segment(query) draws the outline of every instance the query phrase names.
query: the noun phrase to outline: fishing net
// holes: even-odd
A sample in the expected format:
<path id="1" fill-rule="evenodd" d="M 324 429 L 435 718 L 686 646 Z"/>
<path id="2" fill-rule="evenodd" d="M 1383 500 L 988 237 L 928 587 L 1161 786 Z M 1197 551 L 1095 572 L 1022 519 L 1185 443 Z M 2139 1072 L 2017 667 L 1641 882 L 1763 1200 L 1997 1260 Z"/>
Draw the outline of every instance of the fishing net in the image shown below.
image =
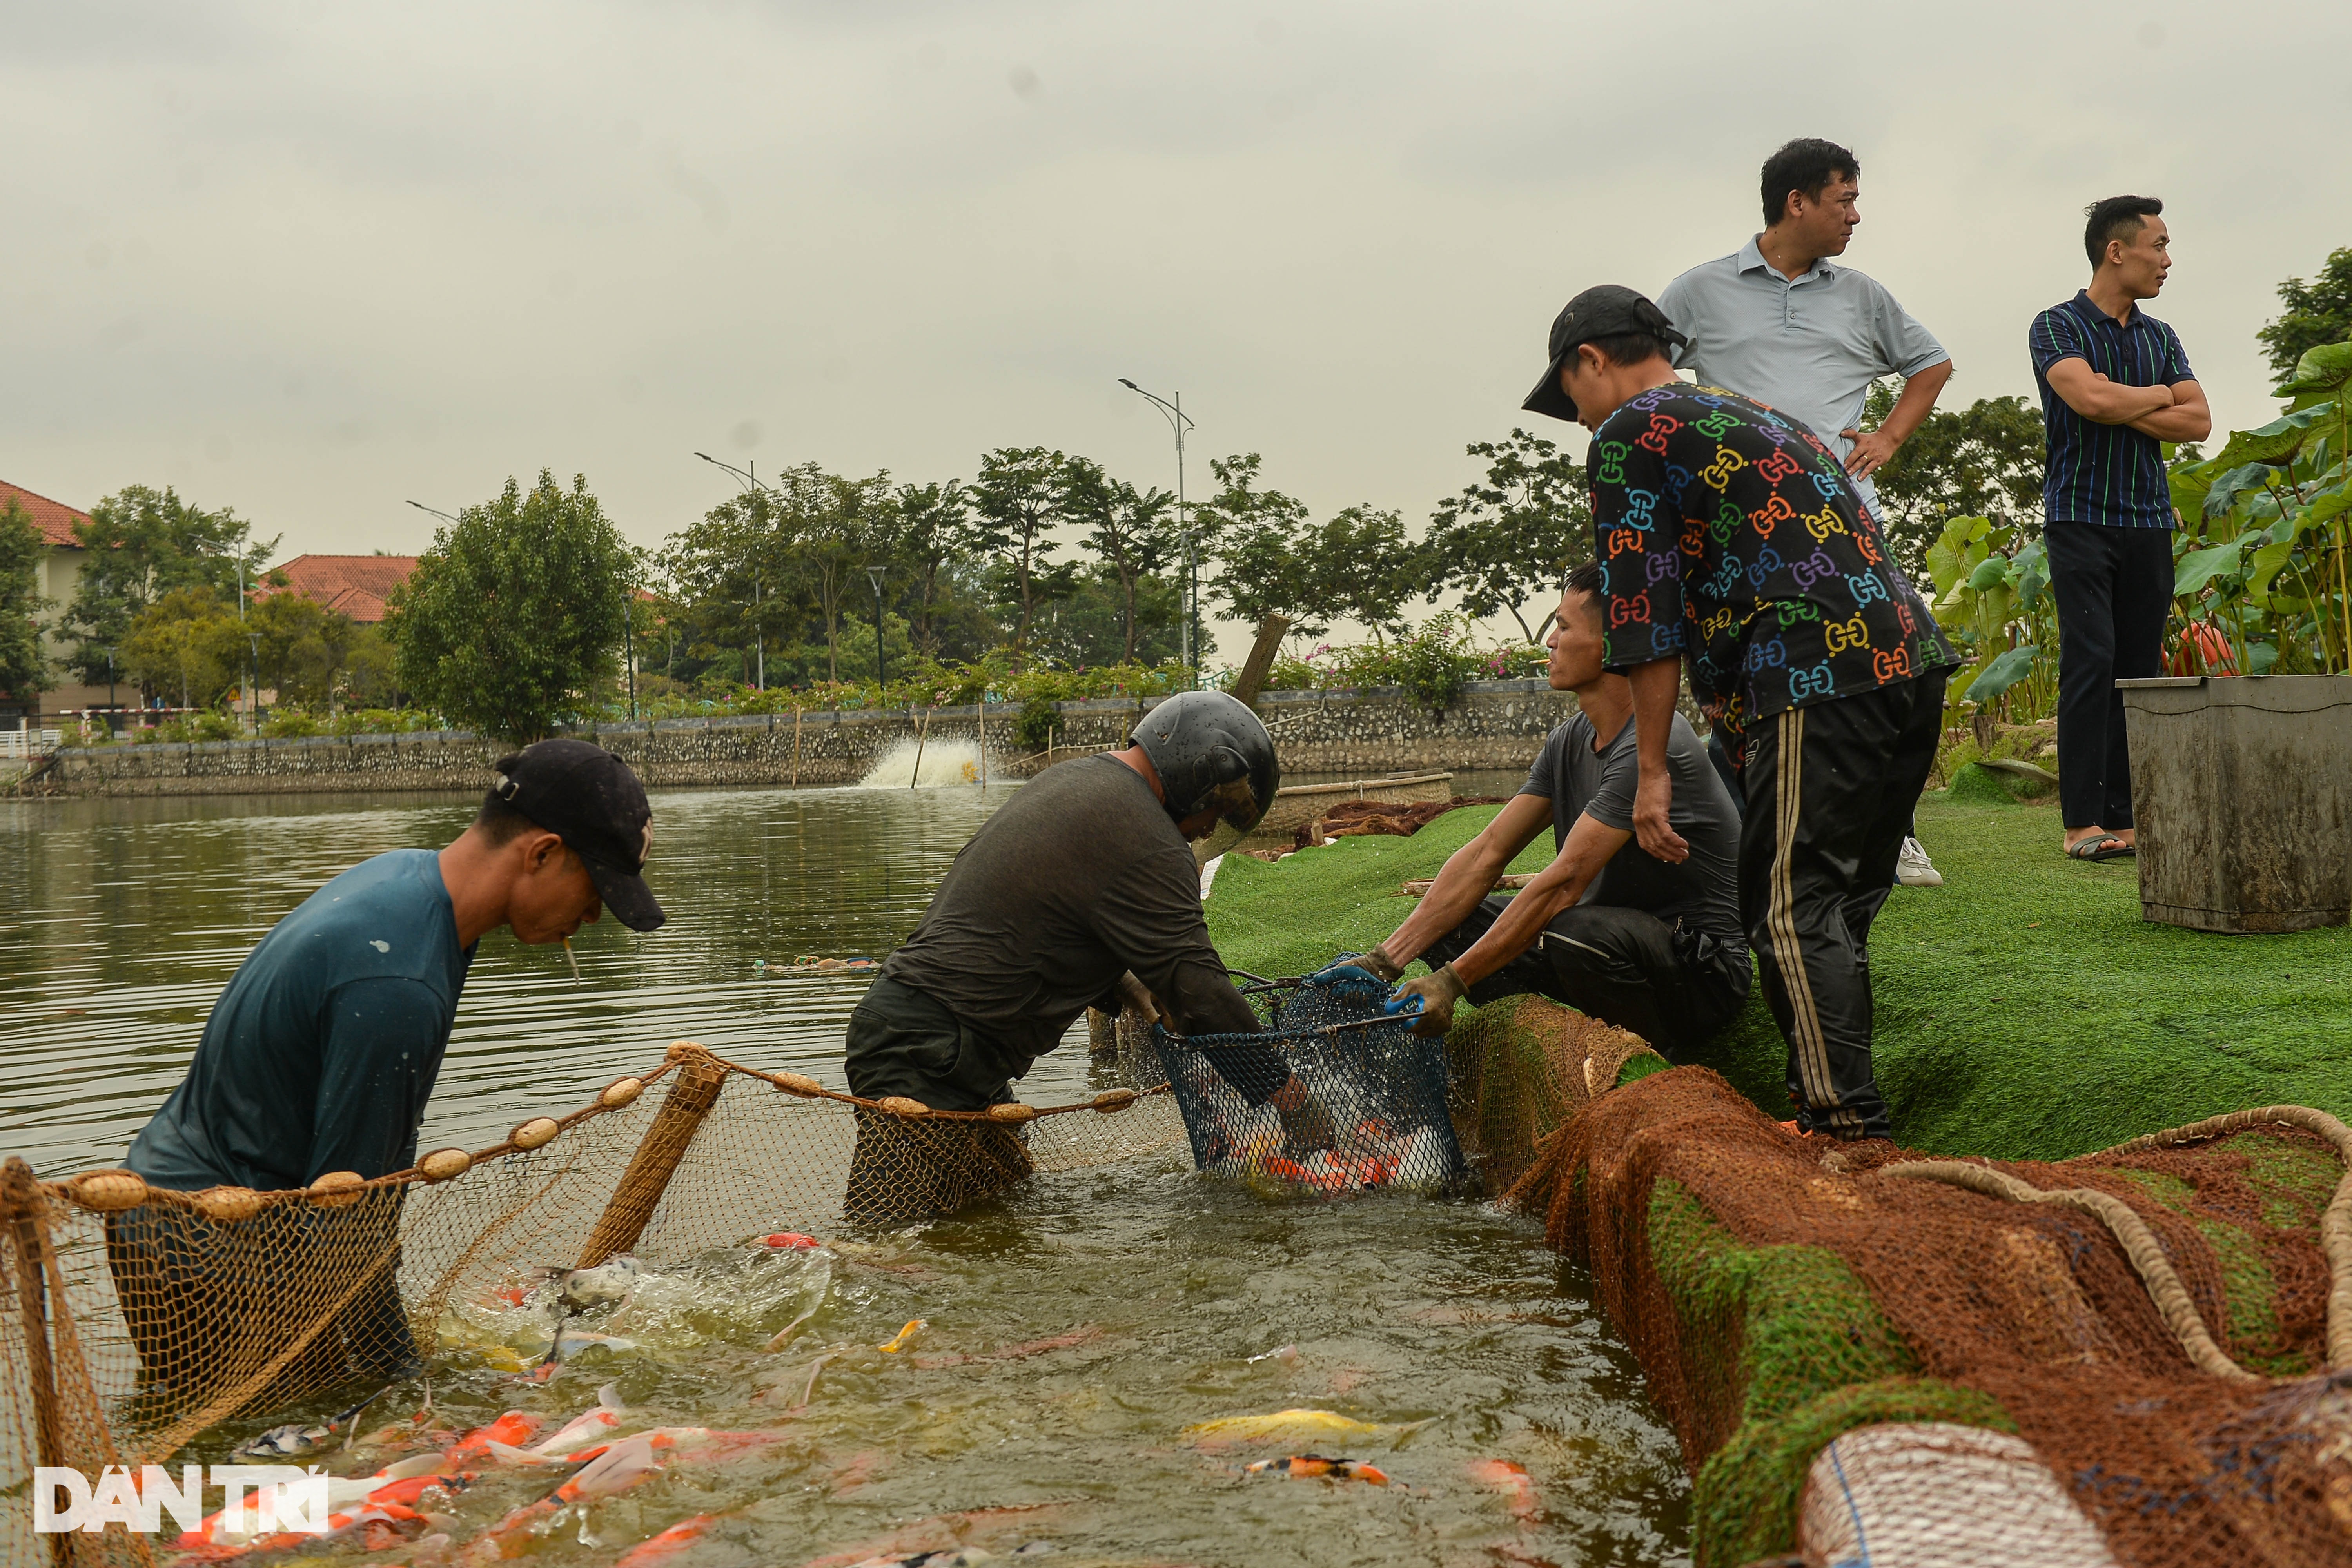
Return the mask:
<path id="1" fill-rule="evenodd" d="M 1931 1161 L 1882 1142 L 1849 1145 L 1787 1132 L 1706 1068 L 1659 1071 L 1600 1096 L 1552 1136 L 1508 1200 L 1542 1215 L 1552 1245 L 1590 1271 L 1595 1295 L 1631 1342 L 1694 1470 L 1694 1547 L 1702 1566 L 1783 1559 L 2038 1565 L 2051 1563 L 2337 1564 L 2352 1560 L 2352 1182 L 2343 1164 L 2352 1136 L 2335 1118 L 2293 1106 L 2245 1111 L 2060 1163 Z"/>
<path id="2" fill-rule="evenodd" d="M 965 1206 L 1035 1173 L 1087 1168 L 1183 1144 L 1182 1122 L 1164 1085 L 1115 1086 L 1075 1104 L 957 1113 L 838 1093 L 797 1072 L 758 1072 L 681 1042 L 656 1070 L 621 1079 L 570 1116 L 530 1118 L 492 1149 L 429 1152 L 412 1169 L 373 1181 L 330 1174 L 308 1189 L 268 1194 L 222 1187 L 191 1194 L 152 1188 L 129 1171 L 100 1171 L 47 1184 L 13 1158 L 0 1182 L 0 1563 L 152 1561 L 151 1542 L 121 1530 L 36 1537 L 28 1501 L 36 1464 L 79 1469 L 159 1462 L 238 1415 L 369 1393 L 455 1351 L 521 1372 L 543 1347 L 501 1338 L 521 1315 L 502 1310 L 556 1273 L 629 1254 L 650 1267 L 866 1224 L 891 1224 Z"/>
<path id="3" fill-rule="evenodd" d="M 1408 1017 L 1382 1014 L 1389 987 L 1370 978 L 1266 980 L 1245 975 L 1243 991 L 1262 1019 L 1262 1032 L 1179 1037 L 1155 1026 L 1152 1037 L 1201 1172 L 1327 1194 L 1386 1188 L 1442 1192 L 1461 1186 L 1471 1173 L 1449 1115 L 1445 1046 L 1442 1037 L 1415 1036 Z M 1286 1123 L 1272 1103 L 1252 1104 L 1227 1077 L 1236 1052 L 1270 1049 L 1321 1109 L 1310 1124 Z"/>

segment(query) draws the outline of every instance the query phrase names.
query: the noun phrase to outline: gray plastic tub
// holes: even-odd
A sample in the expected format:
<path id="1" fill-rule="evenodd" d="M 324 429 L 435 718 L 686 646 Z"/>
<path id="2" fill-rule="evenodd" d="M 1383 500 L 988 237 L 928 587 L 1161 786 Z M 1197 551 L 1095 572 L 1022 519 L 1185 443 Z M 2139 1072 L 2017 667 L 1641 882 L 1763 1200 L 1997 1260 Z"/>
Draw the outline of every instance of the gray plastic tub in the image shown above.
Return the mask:
<path id="1" fill-rule="evenodd" d="M 2352 917 L 2352 676 L 2172 677 L 2120 680 L 2128 726 L 2141 902 L 2145 920 L 2231 933 L 2280 932 L 2347 923 Z"/>

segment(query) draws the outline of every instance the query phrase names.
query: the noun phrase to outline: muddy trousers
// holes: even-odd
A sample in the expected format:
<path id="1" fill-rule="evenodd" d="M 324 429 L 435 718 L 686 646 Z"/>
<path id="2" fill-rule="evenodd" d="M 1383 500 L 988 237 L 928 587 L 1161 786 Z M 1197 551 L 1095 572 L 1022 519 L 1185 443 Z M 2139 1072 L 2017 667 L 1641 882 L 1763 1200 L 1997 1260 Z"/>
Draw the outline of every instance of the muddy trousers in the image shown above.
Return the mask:
<path id="1" fill-rule="evenodd" d="M 1788 1082 L 1800 1128 L 1847 1139 L 1892 1136 L 1885 1104 L 1873 1077 L 1868 941 L 1871 923 L 1893 886 L 1900 847 L 1938 746 L 1947 672 L 1939 670 L 1895 685 L 1782 712 L 1751 725 L 1742 776 L 1745 799 L 1739 868 L 1741 906 L 1773 1015 L 1789 1046 Z"/>
<path id="2" fill-rule="evenodd" d="M 1742 1006 L 1751 984 L 1747 955 L 1679 922 L 1670 924 L 1646 910 L 1587 903 L 1574 906 L 1557 916 L 1526 952 L 1466 990 L 1467 1000 L 1481 1006 L 1508 995 L 1533 991 L 1615 1026 L 1629 1030 L 1670 1060 L 1685 1064 Z M 1483 937 L 1507 907 L 1507 900 L 1489 896 L 1423 954 L 1433 966 L 1459 957 Z"/>

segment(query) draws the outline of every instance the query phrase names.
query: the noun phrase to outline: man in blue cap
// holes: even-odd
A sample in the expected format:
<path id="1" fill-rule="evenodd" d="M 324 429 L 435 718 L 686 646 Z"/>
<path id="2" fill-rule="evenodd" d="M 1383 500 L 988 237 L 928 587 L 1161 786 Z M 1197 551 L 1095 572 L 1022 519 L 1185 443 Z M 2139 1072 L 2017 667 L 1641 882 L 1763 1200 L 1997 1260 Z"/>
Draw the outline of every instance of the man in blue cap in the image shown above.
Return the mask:
<path id="1" fill-rule="evenodd" d="M 446 848 L 390 850 L 335 877 L 278 923 L 247 957 L 213 1008 L 185 1078 L 132 1142 L 126 1164 L 155 1187 L 190 1191 L 225 1185 L 268 1192 L 305 1187 L 332 1173 L 375 1178 L 410 1167 L 470 963 L 483 934 L 504 926 L 524 943 L 558 943 L 609 908 L 631 930 L 653 931 L 666 917 L 641 875 L 651 846 L 650 808 L 641 784 L 620 757 L 584 742 L 544 740 L 502 760 L 474 822 Z M 221 1350 L 219 1326 L 190 1322 L 219 1306 L 219 1284 L 184 1277 L 203 1251 L 190 1248 L 180 1210 L 147 1208 L 110 1227 L 110 1258 L 143 1363 L 152 1377 L 179 1382 Z M 353 1358 L 366 1370 L 390 1373 L 414 1357 L 388 1267 L 373 1289 L 356 1298 L 340 1325 Z"/>

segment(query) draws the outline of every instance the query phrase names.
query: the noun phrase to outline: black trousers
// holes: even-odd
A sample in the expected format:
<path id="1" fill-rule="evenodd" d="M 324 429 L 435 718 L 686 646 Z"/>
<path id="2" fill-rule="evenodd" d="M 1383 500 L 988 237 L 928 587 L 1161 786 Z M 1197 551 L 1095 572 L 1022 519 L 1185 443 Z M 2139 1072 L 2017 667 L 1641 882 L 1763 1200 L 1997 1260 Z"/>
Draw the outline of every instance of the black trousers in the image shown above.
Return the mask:
<path id="1" fill-rule="evenodd" d="M 2124 702 L 2114 681 L 2162 674 L 2162 637 L 2169 612 L 2175 575 L 2170 529 L 2108 526 L 2071 521 L 2050 523 L 2044 531 L 2061 637 L 2057 744 L 2062 816 L 2066 828 L 2135 826 Z"/>
<path id="2" fill-rule="evenodd" d="M 1892 1136 L 1886 1108 L 1873 1074 L 1868 944 L 1870 925 L 1893 886 L 1900 847 L 1938 746 L 1947 671 L 1937 670 L 1905 682 L 1783 712 L 1751 723 L 1743 775 L 1746 800 L 1739 864 L 1740 900 L 1773 1014 L 1789 1045 L 1788 1083 L 1801 1128 L 1847 1139 Z"/>
<path id="3" fill-rule="evenodd" d="M 1753 979 L 1747 955 L 1707 934 L 1636 909 L 1580 903 L 1556 917 L 1528 948 L 1498 971 L 1467 988 L 1467 1000 L 1481 1005 L 1515 994 L 1538 993 L 1639 1036 L 1669 1060 L 1684 1062 L 1739 1010 Z M 1423 954 L 1432 966 L 1458 958 L 1482 938 L 1507 907 L 1508 900 L 1489 896 Z"/>

